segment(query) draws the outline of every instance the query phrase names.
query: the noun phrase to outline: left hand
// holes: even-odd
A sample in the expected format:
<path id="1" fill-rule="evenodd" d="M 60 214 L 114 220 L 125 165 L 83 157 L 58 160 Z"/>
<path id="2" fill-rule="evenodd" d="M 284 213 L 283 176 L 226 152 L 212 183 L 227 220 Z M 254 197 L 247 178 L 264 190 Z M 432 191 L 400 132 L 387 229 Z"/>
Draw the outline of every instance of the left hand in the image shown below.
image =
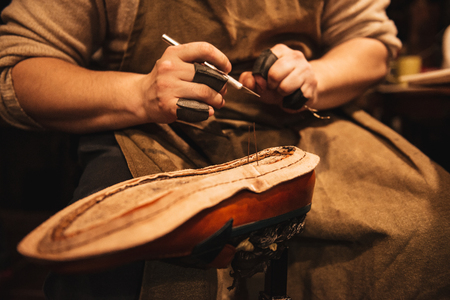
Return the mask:
<path id="1" fill-rule="evenodd" d="M 303 53 L 297 50 L 294 50 L 282 44 L 278 44 L 270 49 L 279 58 L 269 70 L 267 81 L 258 75 L 253 76 L 251 72 L 246 72 L 242 73 L 239 79 L 245 86 L 253 90 L 257 93 L 261 95 L 261 101 L 271 104 L 278 105 L 288 112 L 293 113 L 304 110 L 304 108 L 296 111 L 288 109 L 282 107 L 282 103 L 283 97 L 290 95 L 299 88 L 302 90 L 304 96 L 309 99 L 306 105 L 313 107 L 317 100 L 317 88 L 318 82 L 311 64 L 307 61 Z"/>

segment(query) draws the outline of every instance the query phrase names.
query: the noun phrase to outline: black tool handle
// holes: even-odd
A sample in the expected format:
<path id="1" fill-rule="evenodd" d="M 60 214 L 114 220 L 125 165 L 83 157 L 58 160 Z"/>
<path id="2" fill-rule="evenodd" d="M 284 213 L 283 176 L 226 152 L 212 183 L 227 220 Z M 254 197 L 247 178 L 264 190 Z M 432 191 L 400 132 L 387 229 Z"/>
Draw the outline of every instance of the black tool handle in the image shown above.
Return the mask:
<path id="1" fill-rule="evenodd" d="M 252 73 L 255 75 L 260 75 L 267 80 L 268 72 L 270 68 L 275 62 L 279 58 L 269 49 L 265 49 L 261 54 L 256 60 L 253 67 Z M 309 99 L 304 96 L 300 88 L 295 91 L 295 92 L 283 98 L 283 107 L 288 109 L 297 110 L 303 107 Z"/>

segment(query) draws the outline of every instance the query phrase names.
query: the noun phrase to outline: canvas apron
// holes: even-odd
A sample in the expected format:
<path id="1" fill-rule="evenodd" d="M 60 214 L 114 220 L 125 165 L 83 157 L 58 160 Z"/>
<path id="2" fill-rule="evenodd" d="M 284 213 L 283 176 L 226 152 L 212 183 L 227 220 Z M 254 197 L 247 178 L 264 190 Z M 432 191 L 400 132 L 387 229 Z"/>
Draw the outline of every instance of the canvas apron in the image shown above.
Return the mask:
<path id="1" fill-rule="evenodd" d="M 233 64 L 234 74 L 251 69 L 254 60 L 261 51 L 281 42 L 303 51 L 311 58 L 317 48 L 320 35 L 319 21 L 322 5 L 322 1 L 308 1 L 306 6 L 290 1 L 277 1 L 276 5 L 271 1 L 190 1 L 169 1 L 141 1 L 131 38 L 122 63 L 121 70 L 148 74 L 168 46 L 160 37 L 165 33 L 181 43 L 196 41 L 206 41 L 214 45 L 225 53 Z M 193 124 L 177 122 L 173 124 L 149 124 L 117 132 L 116 137 L 124 153 L 133 176 L 142 176 L 150 173 L 170 171 L 186 168 L 196 168 L 224 162 L 247 155 L 248 127 L 256 121 L 258 144 L 260 149 L 283 144 L 297 144 L 299 135 L 288 128 L 290 124 L 299 122 L 303 116 L 285 114 L 278 108 L 260 103 L 255 97 L 229 87 L 226 97 L 226 107 L 217 111 L 215 116 L 204 122 Z M 280 19 L 280 16 L 291 18 L 289 22 Z M 266 11 L 275 11 L 270 14 Z"/>
<path id="2" fill-rule="evenodd" d="M 362 111 L 350 105 L 338 111 L 323 113 L 331 115 L 331 120 L 318 120 L 307 113 L 287 114 L 277 107 L 264 104 L 252 97 L 229 87 L 225 106 L 206 121 L 195 124 L 176 122 L 172 124 L 147 124 L 119 131 L 115 134 L 133 177 L 187 168 L 198 168 L 227 161 L 247 155 L 249 138 L 251 142 L 250 152 L 254 152 L 253 135 L 249 130 L 255 122 L 258 149 L 283 145 L 292 145 L 321 156 L 321 162 L 317 169 L 317 181 L 312 210 L 309 214 L 303 240 L 293 243 L 288 288 L 291 297 L 300 296 L 307 298 L 317 295 L 330 299 L 338 295 L 350 298 L 362 298 L 369 288 L 374 292 L 410 286 L 421 286 L 422 281 L 390 283 L 380 279 L 401 247 L 391 240 L 391 236 L 408 233 L 416 220 L 422 220 L 443 204 L 444 194 L 442 186 L 450 182 L 449 176 L 400 136 Z M 204 41 L 210 42 L 225 53 L 233 64 L 233 76 L 251 68 L 254 60 L 261 51 L 281 42 L 304 52 L 308 60 L 320 56 L 320 18 L 324 1 L 277 1 L 205 0 L 201 1 L 185 0 L 148 1 L 142 0 L 140 4 L 133 31 L 121 67 L 122 71 L 149 73 L 167 46 L 161 39 L 162 34 L 167 34 L 179 42 Z M 196 286 L 192 284 L 182 285 L 180 295 L 191 287 L 196 299 L 213 299 L 215 291 L 204 282 Z M 158 281 L 165 271 L 155 263 L 144 279 Z M 143 289 L 142 299 L 158 299 L 154 288 Z M 350 272 L 361 275 L 361 280 L 346 281 L 352 276 L 341 276 L 343 267 Z M 389 275 L 400 277 L 401 261 L 395 270 L 389 269 Z M 414 216 L 406 218 L 398 212 L 400 207 Z M 176 280 L 176 271 L 165 279 L 170 283 Z M 430 229 L 432 221 L 428 220 L 421 225 Z M 375 273 L 366 274 L 367 262 Z M 305 244 L 305 239 L 313 239 L 317 244 Z M 374 260 L 381 252 L 384 259 Z M 162 298 L 167 296 L 166 291 L 160 293 Z M 450 261 L 442 256 L 439 261 Z M 337 247 L 336 240 L 344 245 Z M 339 282 L 331 289 L 332 282 Z M 424 252 L 424 249 L 410 249 Z M 448 218 L 440 221 L 448 223 Z"/>

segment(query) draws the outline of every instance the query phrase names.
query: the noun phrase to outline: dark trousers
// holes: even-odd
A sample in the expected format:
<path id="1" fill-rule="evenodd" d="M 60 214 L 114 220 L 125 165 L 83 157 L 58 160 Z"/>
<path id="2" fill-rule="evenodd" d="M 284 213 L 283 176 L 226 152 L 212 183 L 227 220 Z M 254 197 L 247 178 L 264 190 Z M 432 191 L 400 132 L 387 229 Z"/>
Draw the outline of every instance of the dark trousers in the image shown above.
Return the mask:
<path id="1" fill-rule="evenodd" d="M 45 283 L 44 288 L 45 295 L 49 299 L 81 299 L 85 300 L 94 299 L 138 299 L 141 287 L 144 265 L 144 261 L 140 261 L 101 272 L 85 274 L 62 274 L 50 273 Z M 74 193 L 73 202 L 112 185 L 132 178 L 122 153 L 115 139 L 113 132 L 88 135 L 80 138 L 79 155 L 84 170 L 77 188 Z"/>

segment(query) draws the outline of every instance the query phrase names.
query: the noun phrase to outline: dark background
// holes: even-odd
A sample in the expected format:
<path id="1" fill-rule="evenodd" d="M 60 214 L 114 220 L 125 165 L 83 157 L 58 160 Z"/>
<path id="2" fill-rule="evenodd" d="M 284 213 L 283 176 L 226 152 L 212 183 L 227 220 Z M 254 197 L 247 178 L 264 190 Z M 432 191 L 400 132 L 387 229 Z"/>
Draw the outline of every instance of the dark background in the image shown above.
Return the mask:
<path id="1" fill-rule="evenodd" d="M 25 235 L 51 215 L 65 206 L 70 199 L 81 172 L 77 162 L 76 148 L 78 136 L 52 132 L 29 132 L 9 127 L 0 121 L 0 299 L 43 299 L 41 288 L 47 269 L 31 264 L 17 253 L 15 249 L 17 244 Z M 385 94 L 374 91 L 361 99 L 358 104 L 382 121 L 399 132 L 425 153 L 448 170 L 450 170 L 449 152 L 450 124 L 450 94 L 428 92 L 424 93 Z M 450 23 L 450 1 L 415 0 L 417 1 L 393 0 L 388 10 L 388 14 L 395 22 L 399 31 L 398 37 L 405 43 L 401 55 L 414 54 L 422 56 L 424 69 L 432 69 L 439 68 L 442 60 L 441 44 L 443 31 Z"/>

